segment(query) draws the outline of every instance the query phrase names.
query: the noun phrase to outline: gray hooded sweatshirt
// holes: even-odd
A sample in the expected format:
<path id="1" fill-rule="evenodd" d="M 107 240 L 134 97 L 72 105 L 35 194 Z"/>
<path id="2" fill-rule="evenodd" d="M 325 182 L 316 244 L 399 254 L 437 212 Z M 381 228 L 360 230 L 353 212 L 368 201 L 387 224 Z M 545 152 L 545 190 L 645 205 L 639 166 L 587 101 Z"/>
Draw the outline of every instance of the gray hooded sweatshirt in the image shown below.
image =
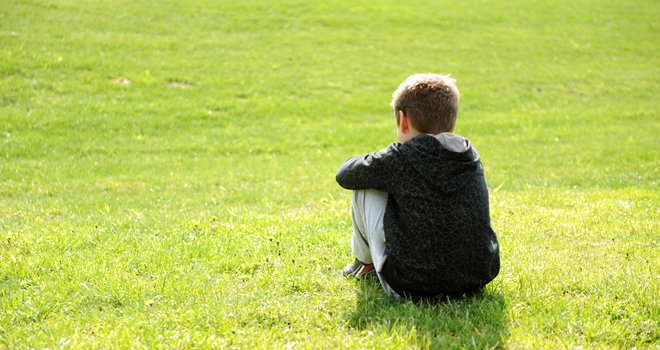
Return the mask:
<path id="1" fill-rule="evenodd" d="M 479 154 L 468 140 L 460 136 L 448 133 L 433 135 L 423 134 L 413 138 L 403 144 L 395 143 L 380 151 L 350 158 L 339 168 L 336 179 L 340 186 L 347 189 L 377 189 L 388 193 L 388 201 L 383 221 L 386 240 L 386 259 L 382 272 L 386 281 L 397 293 L 414 297 L 428 297 L 440 295 L 458 295 L 478 290 L 496 277 L 500 270 L 499 247 L 497 237 L 490 224 L 488 191 Z"/>

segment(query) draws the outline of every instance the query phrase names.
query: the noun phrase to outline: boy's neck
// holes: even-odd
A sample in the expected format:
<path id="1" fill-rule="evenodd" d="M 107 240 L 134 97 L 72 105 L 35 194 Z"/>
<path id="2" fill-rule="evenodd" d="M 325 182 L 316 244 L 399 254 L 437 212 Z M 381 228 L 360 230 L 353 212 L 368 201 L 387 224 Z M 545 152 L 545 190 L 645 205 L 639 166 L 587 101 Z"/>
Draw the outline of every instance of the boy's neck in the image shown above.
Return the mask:
<path id="1" fill-rule="evenodd" d="M 408 141 L 413 138 L 422 134 L 427 134 L 432 136 L 436 136 L 438 134 L 427 133 L 423 133 L 417 130 L 414 126 L 410 121 L 406 114 L 401 110 L 399 113 L 399 117 L 397 125 L 397 136 L 400 143 L 402 144 Z M 449 132 L 449 133 L 453 133 L 455 128 L 455 124 Z"/>
<path id="2" fill-rule="evenodd" d="M 424 133 L 419 132 L 416 130 L 409 130 L 411 131 L 399 137 L 399 140 L 402 144 L 419 135 L 424 134 Z M 428 134 L 431 135 L 433 134 Z"/>

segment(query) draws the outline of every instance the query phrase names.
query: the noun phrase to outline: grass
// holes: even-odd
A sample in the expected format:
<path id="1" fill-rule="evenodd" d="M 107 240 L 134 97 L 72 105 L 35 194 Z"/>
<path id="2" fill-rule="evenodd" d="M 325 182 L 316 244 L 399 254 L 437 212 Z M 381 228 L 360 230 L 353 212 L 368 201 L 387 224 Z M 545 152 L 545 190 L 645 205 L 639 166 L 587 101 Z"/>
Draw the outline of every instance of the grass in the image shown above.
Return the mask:
<path id="1" fill-rule="evenodd" d="M 657 96 L 660 74 L 658 52 L 659 7 L 654 1 L 462 2 L 363 3 L 300 1 L 257 2 L 9 1 L 0 6 L 0 347 L 15 348 L 184 348 L 656 348 L 660 346 L 660 255 L 659 126 Z M 502 273 L 478 296 L 434 304 L 392 303 L 376 285 L 343 279 L 336 271 L 351 260 L 349 198 L 334 182 L 335 169 L 349 156 L 381 149 L 394 140 L 394 120 L 388 105 L 392 90 L 410 73 L 431 71 L 456 76 L 462 96 L 457 133 L 468 137 L 481 152 L 491 193 L 491 215 L 501 243 Z"/>

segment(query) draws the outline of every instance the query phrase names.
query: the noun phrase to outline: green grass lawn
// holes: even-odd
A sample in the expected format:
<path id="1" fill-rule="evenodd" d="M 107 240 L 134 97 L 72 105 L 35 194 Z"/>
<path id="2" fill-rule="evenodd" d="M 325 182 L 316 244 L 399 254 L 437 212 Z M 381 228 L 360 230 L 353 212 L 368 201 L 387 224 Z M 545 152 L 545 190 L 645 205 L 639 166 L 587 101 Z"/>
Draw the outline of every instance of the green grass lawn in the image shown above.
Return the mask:
<path id="1" fill-rule="evenodd" d="M 4 0 L 0 6 L 0 348 L 440 348 L 660 348 L 660 120 L 658 112 L 660 77 L 660 5 L 655 1 L 419 1 L 405 2 L 307 1 L 90 1 Z M 351 261 L 349 195 L 333 181 L 338 165 L 352 155 L 378 150 L 395 141 L 395 120 L 388 104 L 393 90 L 410 74 L 420 72 L 451 73 L 458 81 L 461 99 L 457 132 L 474 142 L 482 157 L 490 190 L 492 220 L 501 244 L 502 271 L 480 295 L 433 304 L 394 303 L 373 283 L 343 279 L 338 270 Z"/>

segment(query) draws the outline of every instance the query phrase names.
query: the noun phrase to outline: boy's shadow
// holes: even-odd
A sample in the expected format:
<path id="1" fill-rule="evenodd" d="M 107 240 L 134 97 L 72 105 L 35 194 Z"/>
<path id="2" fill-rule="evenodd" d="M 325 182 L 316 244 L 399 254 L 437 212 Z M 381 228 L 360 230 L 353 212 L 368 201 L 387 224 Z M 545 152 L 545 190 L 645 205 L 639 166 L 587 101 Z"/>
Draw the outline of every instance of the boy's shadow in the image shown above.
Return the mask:
<path id="1" fill-rule="evenodd" d="M 357 306 L 348 321 L 351 327 L 380 334 L 387 332 L 387 336 L 397 338 L 407 344 L 416 344 L 424 348 L 486 348 L 503 347 L 508 336 L 507 322 L 505 314 L 506 303 L 503 297 L 495 292 L 486 290 L 458 299 L 441 299 L 399 303 L 389 298 L 384 292 L 377 281 L 361 281 L 362 287 L 358 297 Z"/>

